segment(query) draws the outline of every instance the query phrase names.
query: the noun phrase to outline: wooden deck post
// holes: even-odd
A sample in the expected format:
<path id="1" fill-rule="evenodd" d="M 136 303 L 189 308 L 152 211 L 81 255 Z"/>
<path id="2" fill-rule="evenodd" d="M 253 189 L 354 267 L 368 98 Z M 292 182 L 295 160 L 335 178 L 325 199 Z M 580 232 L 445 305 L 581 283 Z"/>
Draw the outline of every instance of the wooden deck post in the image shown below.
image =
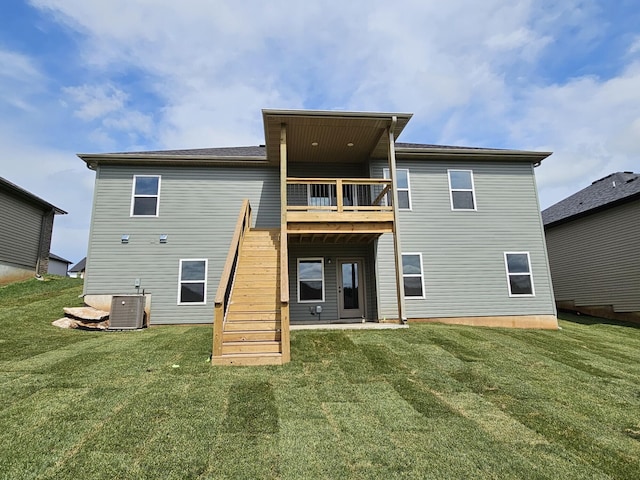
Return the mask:
<path id="1" fill-rule="evenodd" d="M 394 252 L 396 272 L 396 286 L 398 313 L 399 321 L 406 322 L 404 295 L 403 270 L 401 242 L 399 232 L 399 211 L 397 185 L 395 148 L 394 132 L 397 121 L 397 117 L 393 115 L 390 126 L 387 128 L 389 169 L 392 185 L 392 192 L 393 214 L 394 219 L 393 225 Z"/>
<path id="2" fill-rule="evenodd" d="M 286 124 L 282 123 L 280 137 L 280 173 L 281 195 L 281 221 L 280 244 L 280 314 L 281 342 L 282 364 L 290 361 L 289 293 L 288 260 L 287 204 L 287 133 Z"/>

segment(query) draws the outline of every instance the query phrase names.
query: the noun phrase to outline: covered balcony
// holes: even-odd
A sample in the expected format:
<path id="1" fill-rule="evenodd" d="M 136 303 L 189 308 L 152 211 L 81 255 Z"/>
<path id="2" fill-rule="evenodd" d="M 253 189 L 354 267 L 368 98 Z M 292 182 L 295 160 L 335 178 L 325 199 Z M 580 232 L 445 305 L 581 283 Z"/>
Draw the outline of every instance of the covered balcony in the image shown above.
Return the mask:
<path id="1" fill-rule="evenodd" d="M 383 233 L 393 232 L 394 215 L 390 200 L 391 180 L 370 178 L 287 178 L 287 230 L 293 241 L 318 241 L 367 242 Z"/>

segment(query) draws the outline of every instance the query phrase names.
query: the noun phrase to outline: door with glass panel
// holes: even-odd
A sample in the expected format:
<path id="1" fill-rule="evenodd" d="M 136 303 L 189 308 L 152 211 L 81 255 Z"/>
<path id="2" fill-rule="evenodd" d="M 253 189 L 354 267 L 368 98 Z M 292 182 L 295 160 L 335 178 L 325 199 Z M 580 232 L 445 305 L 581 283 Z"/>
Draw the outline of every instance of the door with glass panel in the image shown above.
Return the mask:
<path id="1" fill-rule="evenodd" d="M 362 259 L 337 259 L 338 279 L 338 286 L 339 314 L 341 319 L 362 319 L 365 315 L 364 300 L 363 267 L 364 263 Z"/>

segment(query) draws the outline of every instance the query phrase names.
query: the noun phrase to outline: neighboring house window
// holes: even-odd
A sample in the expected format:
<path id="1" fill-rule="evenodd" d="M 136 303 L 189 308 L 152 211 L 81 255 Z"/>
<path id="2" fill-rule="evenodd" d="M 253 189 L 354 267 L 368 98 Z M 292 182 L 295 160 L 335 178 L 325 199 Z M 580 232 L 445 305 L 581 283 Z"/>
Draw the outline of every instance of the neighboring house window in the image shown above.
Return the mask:
<path id="1" fill-rule="evenodd" d="M 422 253 L 403 253 L 402 256 L 404 293 L 405 298 L 424 298 L 424 281 L 422 265 Z"/>
<path id="2" fill-rule="evenodd" d="M 158 216 L 159 199 L 160 189 L 160 176 L 141 176 L 136 175 L 133 179 L 133 189 L 131 211 L 131 216 Z"/>
<path id="3" fill-rule="evenodd" d="M 298 260 L 298 302 L 324 302 L 324 258 L 302 258 Z"/>
<path id="4" fill-rule="evenodd" d="M 534 288 L 530 261 L 529 252 L 505 252 L 505 264 L 507 273 L 510 296 L 534 296 Z"/>
<path id="5" fill-rule="evenodd" d="M 452 210 L 476 210 L 476 203 L 474 187 L 473 174 L 472 170 L 448 170 L 449 184 L 450 189 L 451 205 Z"/>
<path id="6" fill-rule="evenodd" d="M 184 259 L 180 260 L 179 281 L 178 304 L 206 304 L 207 265 L 207 259 Z"/>
<path id="7" fill-rule="evenodd" d="M 396 177 L 398 201 L 398 208 L 401 210 L 411 210 L 410 180 L 409 175 L 409 169 L 396 169 Z M 383 168 L 383 176 L 386 180 L 390 178 L 389 168 Z M 387 205 L 392 205 L 392 198 L 391 194 L 387 194 Z"/>

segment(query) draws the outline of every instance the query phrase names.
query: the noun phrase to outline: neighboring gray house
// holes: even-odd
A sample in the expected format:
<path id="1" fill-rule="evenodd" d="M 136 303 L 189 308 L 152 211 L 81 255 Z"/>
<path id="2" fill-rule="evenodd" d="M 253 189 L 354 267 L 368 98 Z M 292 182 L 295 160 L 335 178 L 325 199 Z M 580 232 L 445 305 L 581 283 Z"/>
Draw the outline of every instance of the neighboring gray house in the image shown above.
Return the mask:
<path id="1" fill-rule="evenodd" d="M 640 175 L 632 172 L 616 172 L 596 181 L 584 189 L 548 208 L 542 212 L 557 307 L 613 319 L 640 322 Z"/>
<path id="2" fill-rule="evenodd" d="M 86 257 L 79 261 L 79 262 L 69 269 L 68 274 L 71 278 L 81 278 L 83 279 L 85 275 Z"/>
<path id="3" fill-rule="evenodd" d="M 68 213 L 60 209 L 5 179 L 0 176 L 0 283 L 6 283 L 31 277 L 37 274 L 44 274 L 48 272 L 51 239 L 54 219 L 54 215 Z"/>
<path id="4" fill-rule="evenodd" d="M 54 254 L 50 253 L 49 256 L 48 273 L 50 274 L 62 276 L 67 276 L 67 271 L 69 266 L 72 262 Z"/>
<path id="5" fill-rule="evenodd" d="M 411 114 L 387 113 L 263 110 L 265 146 L 79 155 L 97 175 L 84 290 L 86 303 L 108 309 L 112 295 L 144 292 L 148 297 L 147 310 L 153 324 L 210 323 L 215 309 L 213 363 L 281 363 L 289 360 L 289 324 L 321 322 L 418 321 L 531 328 L 558 328 L 533 169 L 550 153 L 401 143 L 394 142 L 410 119 Z"/>

